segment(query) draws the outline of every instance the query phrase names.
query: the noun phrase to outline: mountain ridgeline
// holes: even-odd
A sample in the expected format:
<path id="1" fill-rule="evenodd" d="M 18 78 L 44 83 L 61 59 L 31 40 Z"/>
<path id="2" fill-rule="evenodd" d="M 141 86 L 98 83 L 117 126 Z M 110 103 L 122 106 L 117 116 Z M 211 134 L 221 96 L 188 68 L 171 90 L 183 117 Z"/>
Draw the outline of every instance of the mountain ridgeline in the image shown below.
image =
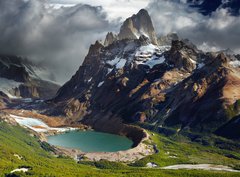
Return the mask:
<path id="1" fill-rule="evenodd" d="M 112 132 L 116 129 L 122 128 L 120 125 L 124 123 L 140 123 L 152 125 L 156 127 L 162 127 L 173 128 L 179 131 L 186 130 L 197 132 L 206 132 L 213 133 L 230 138 L 239 138 L 240 119 L 238 115 L 240 108 L 240 63 L 238 55 L 230 55 L 225 52 L 205 53 L 199 50 L 191 43 L 187 40 L 181 40 L 175 33 L 164 37 L 157 38 L 151 19 L 146 10 L 140 10 L 138 14 L 134 15 L 126 20 L 121 27 L 119 34 L 108 33 L 105 40 L 104 44 L 98 41 L 90 47 L 89 51 L 83 63 L 74 76 L 58 90 L 58 93 L 52 101 L 55 105 L 47 111 L 49 114 L 60 115 L 66 115 L 72 122 L 79 122 L 90 125 L 97 130 Z"/>

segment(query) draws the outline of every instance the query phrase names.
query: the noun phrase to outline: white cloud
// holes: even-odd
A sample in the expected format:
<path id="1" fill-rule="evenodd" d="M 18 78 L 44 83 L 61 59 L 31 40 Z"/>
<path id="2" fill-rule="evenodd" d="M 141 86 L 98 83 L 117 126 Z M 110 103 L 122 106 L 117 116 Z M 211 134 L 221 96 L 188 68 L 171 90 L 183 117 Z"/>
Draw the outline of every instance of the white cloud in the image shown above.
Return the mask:
<path id="1" fill-rule="evenodd" d="M 76 4 L 87 4 L 93 6 L 100 6 L 102 7 L 105 12 L 106 10 L 107 15 L 110 20 L 114 20 L 118 18 L 124 19 L 132 15 L 132 14 L 136 14 L 139 10 L 146 7 L 150 1 L 151 0 L 48 0 L 48 2 L 58 7 L 63 6 L 70 6 Z"/>
<path id="2" fill-rule="evenodd" d="M 233 23 L 236 17 L 234 17 L 229 14 L 227 9 L 220 9 L 218 10 L 212 14 L 211 18 L 208 19 L 206 23 L 208 27 L 214 30 L 214 29 L 218 30 L 222 30 L 223 28 L 223 30 L 229 26 Z"/>
<path id="3" fill-rule="evenodd" d="M 158 34 L 163 35 L 172 32 L 176 32 L 183 38 L 187 38 L 197 45 L 202 49 L 214 51 L 219 50 L 230 48 L 236 52 L 240 52 L 240 16 L 232 16 L 228 11 L 228 9 L 219 9 L 211 14 L 210 16 L 205 16 L 198 12 L 197 9 L 190 8 L 187 4 L 183 3 L 180 4 L 175 1 L 159 0 L 152 0 L 148 8 L 157 32 Z"/>
<path id="4" fill-rule="evenodd" d="M 201 19 L 201 15 L 199 14 L 195 11 L 189 9 L 186 5 L 174 2 L 175 1 L 156 0 L 152 0 L 147 9 L 148 9 L 149 12 L 151 16 L 155 27 L 158 34 L 163 35 L 167 34 L 170 32 L 178 32 L 179 29 L 182 29 L 186 27 L 192 27 L 196 26 L 197 22 Z"/>

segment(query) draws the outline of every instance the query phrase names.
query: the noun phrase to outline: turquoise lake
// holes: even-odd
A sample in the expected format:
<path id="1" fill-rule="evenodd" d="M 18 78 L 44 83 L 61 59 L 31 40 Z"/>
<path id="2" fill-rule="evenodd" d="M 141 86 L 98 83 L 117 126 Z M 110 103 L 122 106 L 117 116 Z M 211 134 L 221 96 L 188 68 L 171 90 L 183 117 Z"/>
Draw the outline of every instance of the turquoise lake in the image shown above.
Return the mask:
<path id="1" fill-rule="evenodd" d="M 69 148 L 79 149 L 84 152 L 113 152 L 131 149 L 133 142 L 129 139 L 125 137 L 117 135 L 99 132 L 93 131 L 72 131 L 67 133 L 50 136 L 47 137 L 48 141 L 48 143 L 53 145 L 58 146 Z"/>

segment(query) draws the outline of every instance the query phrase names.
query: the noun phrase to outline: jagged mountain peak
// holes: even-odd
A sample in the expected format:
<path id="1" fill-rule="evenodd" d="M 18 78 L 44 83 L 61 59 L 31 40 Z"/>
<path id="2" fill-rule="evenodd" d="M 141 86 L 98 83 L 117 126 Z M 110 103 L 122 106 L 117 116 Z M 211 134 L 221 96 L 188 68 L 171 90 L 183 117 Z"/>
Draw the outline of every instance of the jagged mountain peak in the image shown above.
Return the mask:
<path id="1" fill-rule="evenodd" d="M 144 35 L 150 39 L 150 40 L 153 44 L 157 44 L 157 39 L 156 35 L 152 22 L 151 18 L 147 11 L 145 9 L 141 9 L 137 14 L 135 14 L 131 17 L 126 19 L 120 29 L 120 34 L 119 32 L 118 37 L 120 40 L 125 39 L 137 39 L 142 35 Z"/>
<path id="2" fill-rule="evenodd" d="M 92 50 L 95 51 L 103 47 L 103 43 L 102 45 L 101 41 L 98 40 L 94 43 L 96 44 L 91 45 L 89 51 L 90 53 Z"/>
<path id="3" fill-rule="evenodd" d="M 115 41 L 118 40 L 118 36 L 112 32 L 108 32 L 105 39 L 104 44 L 104 46 L 107 46 L 111 44 Z"/>
<path id="4" fill-rule="evenodd" d="M 182 69 L 183 69 L 190 72 L 196 69 L 198 63 L 197 63 L 199 56 L 198 51 L 193 48 L 183 41 L 179 40 L 174 40 L 173 42 L 172 40 L 172 44 L 171 48 L 166 54 L 169 65 L 170 64 L 177 68 Z"/>

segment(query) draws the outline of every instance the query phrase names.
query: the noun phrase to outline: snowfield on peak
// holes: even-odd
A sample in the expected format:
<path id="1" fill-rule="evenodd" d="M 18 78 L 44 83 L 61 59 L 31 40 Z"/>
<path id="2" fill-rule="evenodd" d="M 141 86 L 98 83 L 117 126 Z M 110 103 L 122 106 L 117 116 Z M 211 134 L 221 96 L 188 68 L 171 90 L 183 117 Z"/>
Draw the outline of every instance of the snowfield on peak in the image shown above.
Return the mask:
<path id="1" fill-rule="evenodd" d="M 117 68 L 115 69 L 120 69 L 124 67 L 127 61 L 126 59 L 116 57 L 115 59 L 108 61 L 106 62 L 113 67 Z"/>
<path id="2" fill-rule="evenodd" d="M 152 69 L 155 65 L 163 63 L 165 61 L 165 57 L 163 56 L 159 57 L 161 58 L 157 58 L 149 60 L 144 64 L 147 65 Z"/>
<path id="3" fill-rule="evenodd" d="M 147 65 L 151 68 L 153 68 L 155 65 L 163 63 L 165 60 L 164 56 L 162 54 L 167 51 L 170 50 L 171 46 L 157 46 L 152 44 L 148 44 L 150 45 L 142 46 L 137 50 L 137 51 L 135 55 L 136 61 L 134 62 L 138 65 L 140 64 Z"/>
<path id="4" fill-rule="evenodd" d="M 106 74 L 109 74 L 114 68 L 119 69 L 123 68 L 126 64 L 133 63 L 140 65 L 140 64 L 150 66 L 148 67 L 153 68 L 155 65 L 163 63 L 165 60 L 164 56 L 162 54 L 167 51 L 170 50 L 171 46 L 159 46 L 151 44 L 146 45 L 138 47 L 138 49 L 134 43 L 129 43 L 124 49 L 124 50 L 122 55 L 124 55 L 129 52 L 129 53 L 128 57 L 124 58 L 124 57 L 119 55 L 112 60 L 107 60 L 106 63 L 107 64 L 111 66 L 110 70 L 108 67 L 108 73 Z M 130 52 L 134 50 L 134 53 Z"/>
<path id="5" fill-rule="evenodd" d="M 135 57 L 136 56 L 142 56 L 144 54 L 152 54 L 156 51 L 158 47 L 156 45 L 150 44 L 149 45 L 141 46 L 136 53 Z"/>

